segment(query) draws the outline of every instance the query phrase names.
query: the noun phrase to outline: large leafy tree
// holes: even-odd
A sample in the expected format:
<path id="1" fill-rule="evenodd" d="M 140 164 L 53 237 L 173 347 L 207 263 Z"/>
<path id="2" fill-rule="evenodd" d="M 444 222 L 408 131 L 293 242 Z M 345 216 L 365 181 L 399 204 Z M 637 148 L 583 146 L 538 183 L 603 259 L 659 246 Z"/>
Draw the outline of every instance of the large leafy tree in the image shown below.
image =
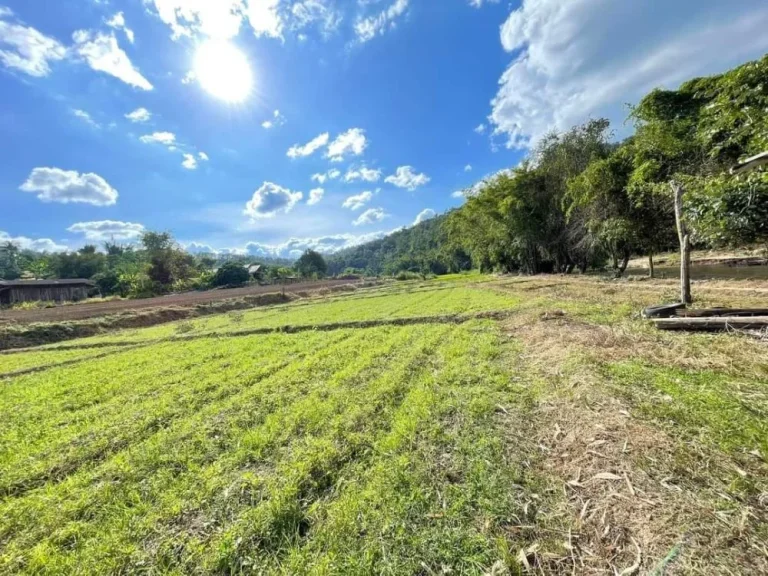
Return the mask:
<path id="1" fill-rule="evenodd" d="M 322 278 L 327 274 L 328 268 L 326 261 L 319 252 L 310 249 L 305 251 L 297 261 L 295 267 L 300 276 L 307 278 Z"/>

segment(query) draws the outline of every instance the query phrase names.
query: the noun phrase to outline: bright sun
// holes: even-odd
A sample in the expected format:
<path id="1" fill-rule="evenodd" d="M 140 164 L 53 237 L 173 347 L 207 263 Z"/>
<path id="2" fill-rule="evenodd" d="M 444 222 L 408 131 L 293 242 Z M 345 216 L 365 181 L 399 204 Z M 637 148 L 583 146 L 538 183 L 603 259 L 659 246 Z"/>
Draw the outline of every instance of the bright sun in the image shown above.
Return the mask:
<path id="1" fill-rule="evenodd" d="M 215 40 L 209 40 L 199 46 L 195 54 L 194 70 L 198 80 L 205 90 L 214 96 L 229 103 L 238 103 L 246 100 L 252 89 L 253 77 L 249 62 L 243 52 L 230 42 Z"/>

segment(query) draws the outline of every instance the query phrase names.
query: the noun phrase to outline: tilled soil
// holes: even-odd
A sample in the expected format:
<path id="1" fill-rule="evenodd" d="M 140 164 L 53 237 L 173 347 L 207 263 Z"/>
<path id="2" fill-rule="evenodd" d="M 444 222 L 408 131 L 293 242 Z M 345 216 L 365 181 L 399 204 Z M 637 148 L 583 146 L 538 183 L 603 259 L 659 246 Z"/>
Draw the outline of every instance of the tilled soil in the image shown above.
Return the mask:
<path id="1" fill-rule="evenodd" d="M 285 286 L 249 286 L 241 288 L 212 290 L 200 292 L 191 292 L 138 300 L 121 300 L 93 303 L 84 302 L 79 304 L 59 306 L 51 308 L 30 310 L 8 310 L 0 311 L 0 323 L 12 323 L 21 324 L 78 320 L 158 307 L 181 306 L 191 306 L 247 296 L 278 292 L 284 289 L 288 292 L 296 292 L 322 289 L 352 283 L 348 280 L 328 280 L 324 281 L 297 283 Z"/>

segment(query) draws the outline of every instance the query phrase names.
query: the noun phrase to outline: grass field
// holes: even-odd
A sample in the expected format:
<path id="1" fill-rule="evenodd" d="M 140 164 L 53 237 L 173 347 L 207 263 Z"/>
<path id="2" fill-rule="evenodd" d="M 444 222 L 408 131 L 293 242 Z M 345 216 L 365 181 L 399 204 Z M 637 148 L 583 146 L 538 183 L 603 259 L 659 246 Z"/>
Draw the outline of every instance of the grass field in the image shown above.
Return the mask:
<path id="1" fill-rule="evenodd" d="M 696 335 L 656 332 L 637 317 L 640 307 L 673 298 L 674 284 L 663 282 L 608 282 L 585 278 L 498 278 L 472 276 L 394 285 L 82 339 L 0 356 L 0 573 L 5 574 L 708 574 L 768 574 L 768 344 L 758 336 L 734 334 Z M 711 282 L 693 287 L 702 304 L 759 305 L 768 295 L 766 284 Z"/>

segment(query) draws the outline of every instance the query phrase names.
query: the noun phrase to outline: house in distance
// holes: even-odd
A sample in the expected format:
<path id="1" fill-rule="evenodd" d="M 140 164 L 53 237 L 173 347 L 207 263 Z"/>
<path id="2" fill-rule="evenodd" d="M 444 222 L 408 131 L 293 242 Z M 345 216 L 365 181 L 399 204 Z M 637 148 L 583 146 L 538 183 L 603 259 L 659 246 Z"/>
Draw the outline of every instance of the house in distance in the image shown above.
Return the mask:
<path id="1" fill-rule="evenodd" d="M 70 302 L 85 300 L 88 296 L 89 292 L 96 284 L 88 279 L 67 279 L 65 280 L 20 280 L 10 281 L 0 280 L 0 305 L 11 305 L 24 302 L 39 301 Z"/>

